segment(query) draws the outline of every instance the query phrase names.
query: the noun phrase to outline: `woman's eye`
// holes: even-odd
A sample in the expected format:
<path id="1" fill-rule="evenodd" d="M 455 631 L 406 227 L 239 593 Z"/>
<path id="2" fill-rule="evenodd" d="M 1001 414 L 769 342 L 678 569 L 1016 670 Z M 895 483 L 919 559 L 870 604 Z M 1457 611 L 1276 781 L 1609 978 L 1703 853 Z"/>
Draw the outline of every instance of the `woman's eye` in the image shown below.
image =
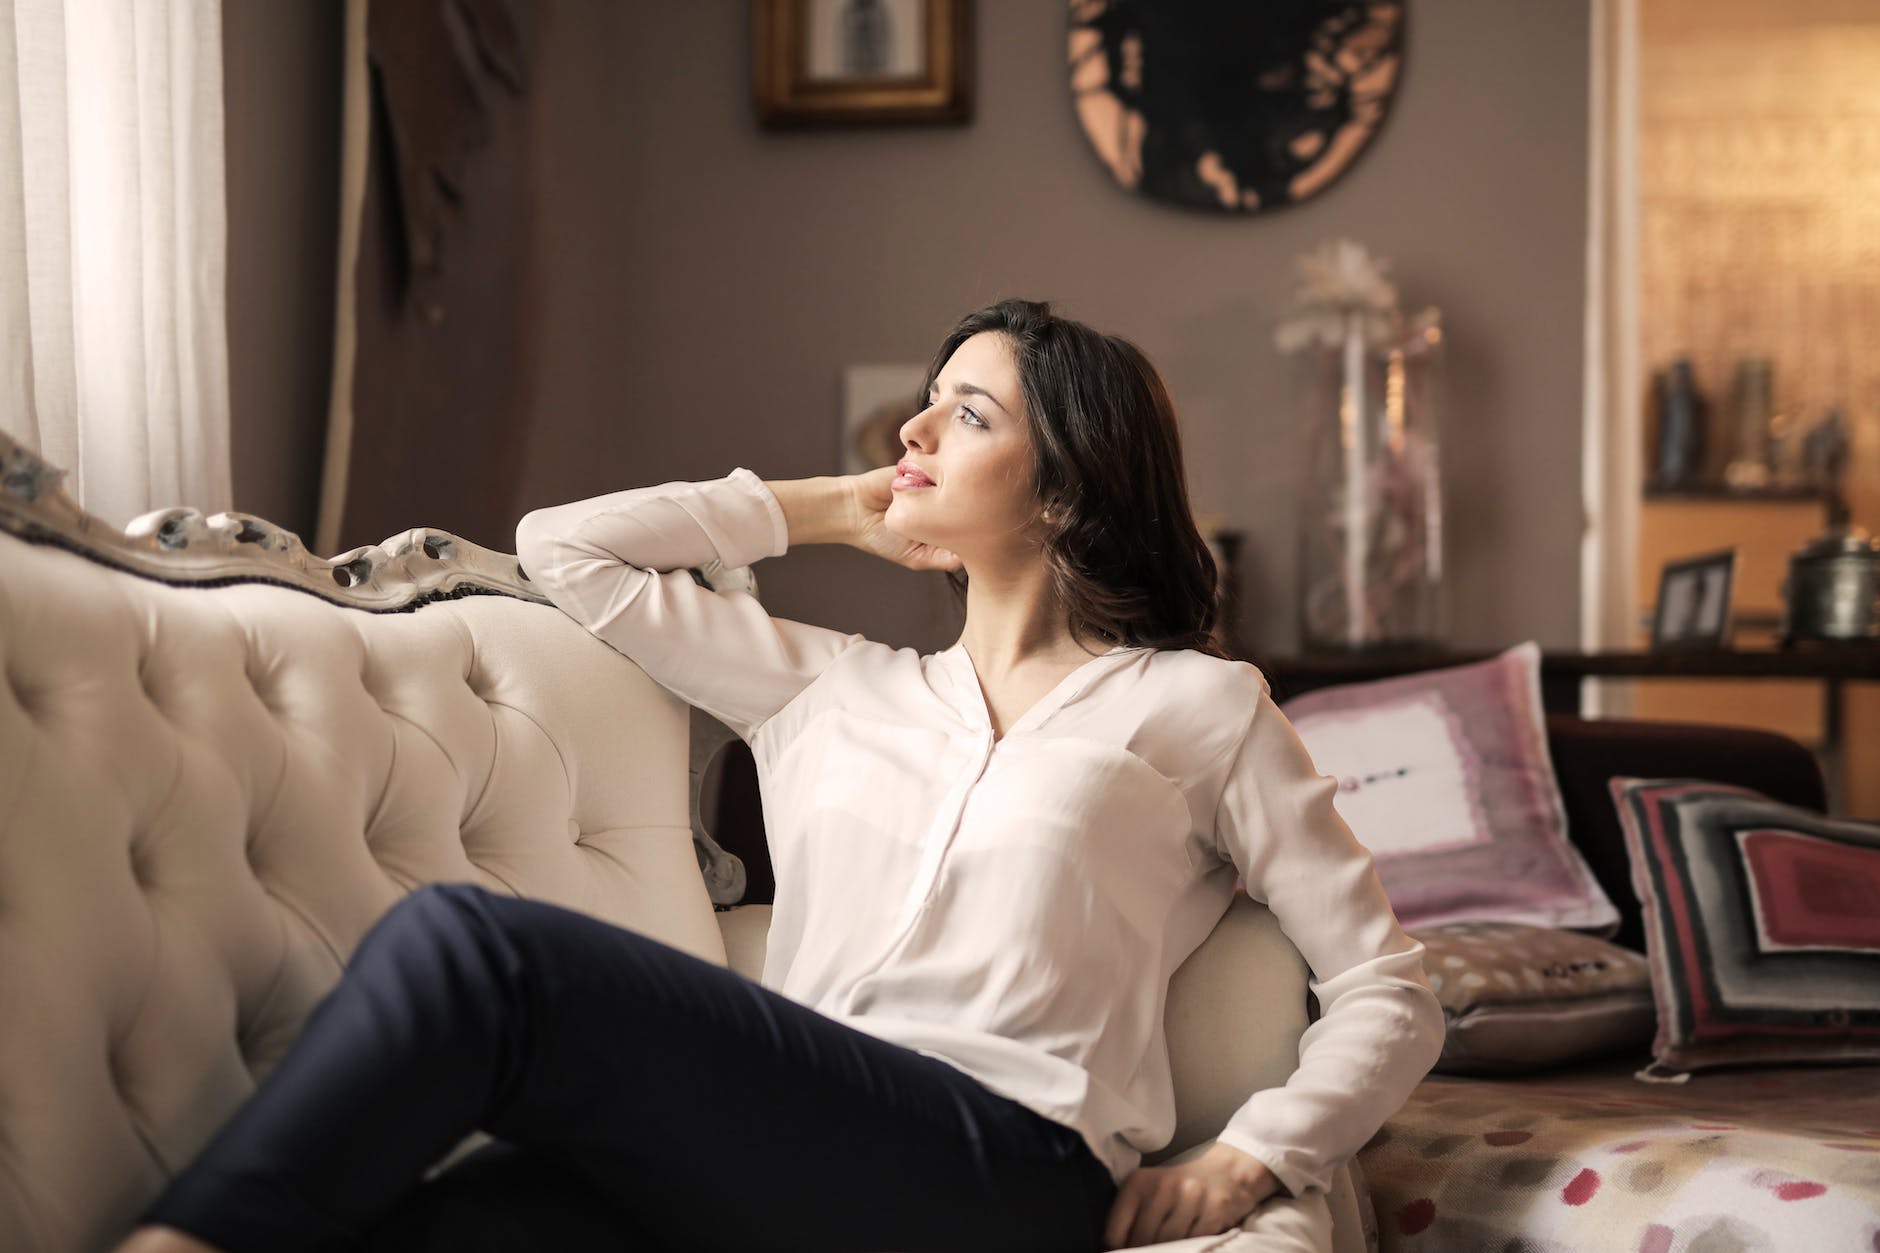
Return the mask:
<path id="1" fill-rule="evenodd" d="M 989 424 L 970 407 L 962 406 L 960 412 L 961 417 L 965 420 L 969 420 L 969 424 L 982 428 L 989 429 Z M 929 398 L 926 403 L 929 408 L 941 403 L 937 398 Z"/>

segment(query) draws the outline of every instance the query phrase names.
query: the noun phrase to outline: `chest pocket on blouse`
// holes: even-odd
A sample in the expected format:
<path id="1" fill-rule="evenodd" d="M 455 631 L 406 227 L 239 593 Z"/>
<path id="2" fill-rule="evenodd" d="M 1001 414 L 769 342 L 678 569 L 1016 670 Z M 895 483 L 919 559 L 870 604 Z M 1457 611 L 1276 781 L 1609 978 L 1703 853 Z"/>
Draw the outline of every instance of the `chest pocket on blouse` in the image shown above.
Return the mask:
<path id="1" fill-rule="evenodd" d="M 943 732 L 884 721 L 832 708 L 807 725 L 773 772 L 773 789 L 782 811 L 778 834 L 793 842 L 817 836 L 887 840 L 905 846 L 916 845 L 933 816 L 942 790 L 949 741 Z"/>
<path id="2" fill-rule="evenodd" d="M 1143 935 L 1159 935 L 1172 899 L 1193 879 L 1197 854 L 1189 808 L 1181 791 L 1157 770 L 1132 752 L 1099 742 L 1069 738 L 1035 740 L 1021 736 L 1003 743 L 969 800 L 955 853 L 961 860 L 1023 867 L 1040 892 L 1090 888 Z"/>

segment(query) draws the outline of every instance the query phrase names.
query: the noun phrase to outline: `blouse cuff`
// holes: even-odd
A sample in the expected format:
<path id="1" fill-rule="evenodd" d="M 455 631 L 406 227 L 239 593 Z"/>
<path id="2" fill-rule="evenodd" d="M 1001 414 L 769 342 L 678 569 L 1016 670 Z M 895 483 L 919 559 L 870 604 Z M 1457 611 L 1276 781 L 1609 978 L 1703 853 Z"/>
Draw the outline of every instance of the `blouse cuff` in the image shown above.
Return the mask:
<path id="1" fill-rule="evenodd" d="M 745 467 L 736 467 L 723 480 L 736 486 L 751 506 L 749 517 L 763 535 L 761 542 L 755 533 L 750 536 L 752 540 L 763 544 L 762 551 L 751 553 L 737 552 L 723 553 L 725 564 L 729 566 L 748 565 L 760 558 L 782 556 L 788 549 L 788 527 L 780 503 L 768 486 L 756 473 Z"/>
<path id="2" fill-rule="evenodd" d="M 1248 1154 L 1266 1166 L 1286 1193 L 1296 1198 L 1309 1188 L 1328 1189 L 1329 1183 L 1312 1177 L 1302 1169 L 1297 1169 L 1288 1163 L 1286 1154 L 1265 1142 L 1249 1138 L 1231 1129 L 1226 1129 L 1217 1137 L 1217 1141 Z"/>

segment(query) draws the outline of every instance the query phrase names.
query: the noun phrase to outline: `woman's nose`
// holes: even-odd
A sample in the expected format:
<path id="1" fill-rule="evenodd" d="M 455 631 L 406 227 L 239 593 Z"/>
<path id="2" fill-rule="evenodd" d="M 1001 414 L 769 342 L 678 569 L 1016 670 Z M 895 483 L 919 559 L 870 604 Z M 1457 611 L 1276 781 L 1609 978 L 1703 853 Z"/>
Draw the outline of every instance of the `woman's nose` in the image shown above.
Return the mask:
<path id="1" fill-rule="evenodd" d="M 927 441 L 929 437 L 928 415 L 933 406 L 924 406 L 904 422 L 899 433 L 904 446 L 921 448 L 924 452 L 930 450 Z"/>

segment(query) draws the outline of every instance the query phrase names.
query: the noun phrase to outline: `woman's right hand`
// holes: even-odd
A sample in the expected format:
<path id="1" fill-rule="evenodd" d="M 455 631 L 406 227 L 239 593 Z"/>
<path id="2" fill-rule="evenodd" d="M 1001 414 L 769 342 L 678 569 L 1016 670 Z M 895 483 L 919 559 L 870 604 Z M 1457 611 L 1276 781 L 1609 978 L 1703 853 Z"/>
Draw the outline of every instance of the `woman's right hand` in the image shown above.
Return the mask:
<path id="1" fill-rule="evenodd" d="M 895 466 L 886 466 L 842 478 L 853 494 L 854 504 L 851 545 L 911 569 L 952 571 L 962 569 L 963 563 L 956 553 L 938 546 L 911 540 L 889 529 L 884 520 L 885 512 L 893 500 L 892 482 L 897 473 Z"/>

